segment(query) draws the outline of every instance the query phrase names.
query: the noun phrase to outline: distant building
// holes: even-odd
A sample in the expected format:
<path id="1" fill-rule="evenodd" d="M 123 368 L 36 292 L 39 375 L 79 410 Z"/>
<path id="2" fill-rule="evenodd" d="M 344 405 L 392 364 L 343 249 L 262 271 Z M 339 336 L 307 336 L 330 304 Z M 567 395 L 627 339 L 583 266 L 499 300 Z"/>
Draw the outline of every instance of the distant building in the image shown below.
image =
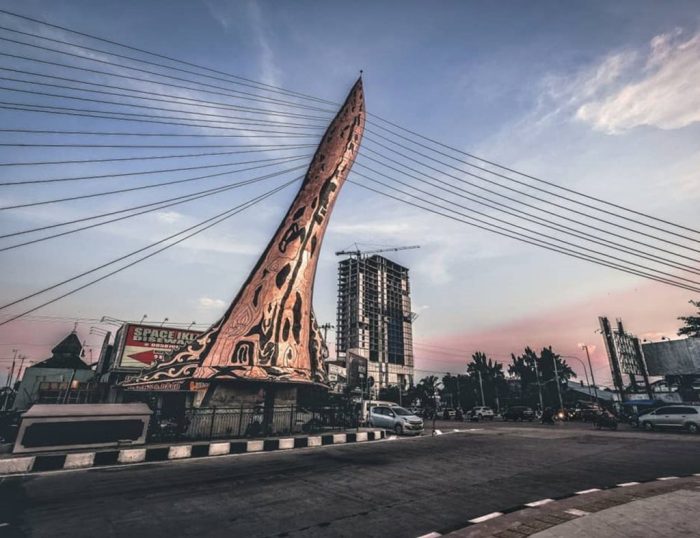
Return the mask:
<path id="1" fill-rule="evenodd" d="M 52 349 L 52 357 L 26 368 L 22 377 L 13 406 L 17 410 L 25 410 L 35 403 L 86 403 L 92 401 L 97 397 L 96 386 L 93 382 L 95 373 L 82 359 L 83 353 L 83 347 L 77 335 L 73 331 Z"/>
<path id="2" fill-rule="evenodd" d="M 414 362 L 412 336 L 412 316 L 408 269 L 382 256 L 373 255 L 368 257 L 354 256 L 340 262 L 338 269 L 338 295 L 336 337 L 336 351 L 338 359 L 345 360 L 348 350 L 360 350 L 368 360 L 368 376 L 374 379 L 374 391 L 387 386 L 401 384 L 409 385 L 413 383 L 414 371 Z"/>

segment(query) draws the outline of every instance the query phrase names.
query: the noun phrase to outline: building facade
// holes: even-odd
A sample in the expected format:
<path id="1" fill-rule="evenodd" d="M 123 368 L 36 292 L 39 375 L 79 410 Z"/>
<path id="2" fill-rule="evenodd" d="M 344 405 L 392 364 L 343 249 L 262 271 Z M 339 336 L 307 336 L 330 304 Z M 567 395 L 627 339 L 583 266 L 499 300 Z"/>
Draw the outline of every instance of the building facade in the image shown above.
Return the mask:
<path id="1" fill-rule="evenodd" d="M 373 391 L 377 392 L 380 388 L 396 385 L 407 386 L 413 384 L 414 368 L 412 333 L 413 315 L 411 311 L 410 289 L 408 269 L 382 256 L 374 255 L 366 257 L 359 255 L 340 261 L 338 269 L 338 300 L 336 334 L 336 353 L 339 360 L 345 359 L 349 350 L 361 350 L 368 360 L 368 376 L 374 379 Z"/>

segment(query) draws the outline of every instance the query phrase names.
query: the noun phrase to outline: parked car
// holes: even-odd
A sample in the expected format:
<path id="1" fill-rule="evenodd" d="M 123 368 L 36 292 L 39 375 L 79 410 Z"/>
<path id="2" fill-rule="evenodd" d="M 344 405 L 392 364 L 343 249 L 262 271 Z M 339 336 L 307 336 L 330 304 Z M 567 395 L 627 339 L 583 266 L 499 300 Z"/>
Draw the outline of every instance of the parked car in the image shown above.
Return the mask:
<path id="1" fill-rule="evenodd" d="M 443 420 L 451 420 L 455 419 L 456 415 L 456 410 L 452 408 L 445 408 L 443 411 L 442 416 Z"/>
<path id="2" fill-rule="evenodd" d="M 698 433 L 700 430 L 700 405 L 675 405 L 671 406 L 665 406 L 640 416 L 638 420 L 641 427 L 646 430 L 651 431 L 657 428 L 666 428 L 685 429 L 692 433 Z"/>
<path id="3" fill-rule="evenodd" d="M 471 421 L 488 420 L 493 420 L 495 415 L 493 411 L 490 407 L 484 406 L 473 407 L 469 413 L 469 417 Z"/>
<path id="4" fill-rule="evenodd" d="M 405 434 L 420 435 L 424 430 L 423 420 L 410 411 L 398 406 L 380 406 L 370 407 L 369 418 L 369 426 L 376 427 L 392 430 L 399 435 Z"/>
<path id="5" fill-rule="evenodd" d="M 518 421 L 516 420 L 524 421 L 526 420 L 531 422 L 535 419 L 535 414 L 531 407 L 524 406 L 514 406 L 509 408 L 501 414 L 504 421 L 511 420 Z"/>
<path id="6" fill-rule="evenodd" d="M 577 407 L 571 410 L 570 417 L 571 420 L 581 420 L 585 422 L 594 421 L 602 410 L 600 406 L 594 404 Z"/>

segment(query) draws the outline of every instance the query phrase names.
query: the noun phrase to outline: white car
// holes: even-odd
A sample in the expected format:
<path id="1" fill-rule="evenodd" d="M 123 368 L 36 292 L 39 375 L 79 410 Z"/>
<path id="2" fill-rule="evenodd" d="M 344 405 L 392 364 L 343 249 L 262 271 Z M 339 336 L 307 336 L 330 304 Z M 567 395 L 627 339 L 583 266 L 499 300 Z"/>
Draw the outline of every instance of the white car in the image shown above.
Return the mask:
<path id="1" fill-rule="evenodd" d="M 645 430 L 650 431 L 656 428 L 670 428 L 685 429 L 692 433 L 696 433 L 700 432 L 700 406 L 679 404 L 670 406 L 661 407 L 639 417 L 639 423 Z"/>
<path id="2" fill-rule="evenodd" d="M 392 430 L 398 435 L 421 435 L 424 429 L 423 420 L 419 417 L 415 416 L 412 412 L 396 405 L 392 406 L 379 405 L 370 408 L 369 417 L 369 426 L 383 428 L 387 430 Z"/>
<path id="3" fill-rule="evenodd" d="M 470 411 L 469 418 L 474 421 L 485 420 L 493 420 L 495 415 L 493 411 L 490 407 L 484 406 L 478 406 L 480 407 L 475 407 Z"/>

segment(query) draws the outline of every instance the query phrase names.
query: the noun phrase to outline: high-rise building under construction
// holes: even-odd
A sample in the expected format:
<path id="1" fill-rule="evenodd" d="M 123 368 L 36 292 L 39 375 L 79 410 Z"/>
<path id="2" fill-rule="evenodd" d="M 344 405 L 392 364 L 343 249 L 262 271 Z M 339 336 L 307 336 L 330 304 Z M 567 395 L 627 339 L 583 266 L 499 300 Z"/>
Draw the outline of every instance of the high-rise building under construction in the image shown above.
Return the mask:
<path id="1" fill-rule="evenodd" d="M 338 298 L 336 344 L 337 357 L 341 360 L 347 357 L 348 350 L 368 358 L 368 376 L 373 378 L 375 392 L 380 388 L 392 385 L 407 386 L 413 384 L 414 366 L 412 331 L 413 316 L 411 309 L 408 269 L 380 255 L 364 256 L 359 253 L 340 262 L 338 269 Z"/>

